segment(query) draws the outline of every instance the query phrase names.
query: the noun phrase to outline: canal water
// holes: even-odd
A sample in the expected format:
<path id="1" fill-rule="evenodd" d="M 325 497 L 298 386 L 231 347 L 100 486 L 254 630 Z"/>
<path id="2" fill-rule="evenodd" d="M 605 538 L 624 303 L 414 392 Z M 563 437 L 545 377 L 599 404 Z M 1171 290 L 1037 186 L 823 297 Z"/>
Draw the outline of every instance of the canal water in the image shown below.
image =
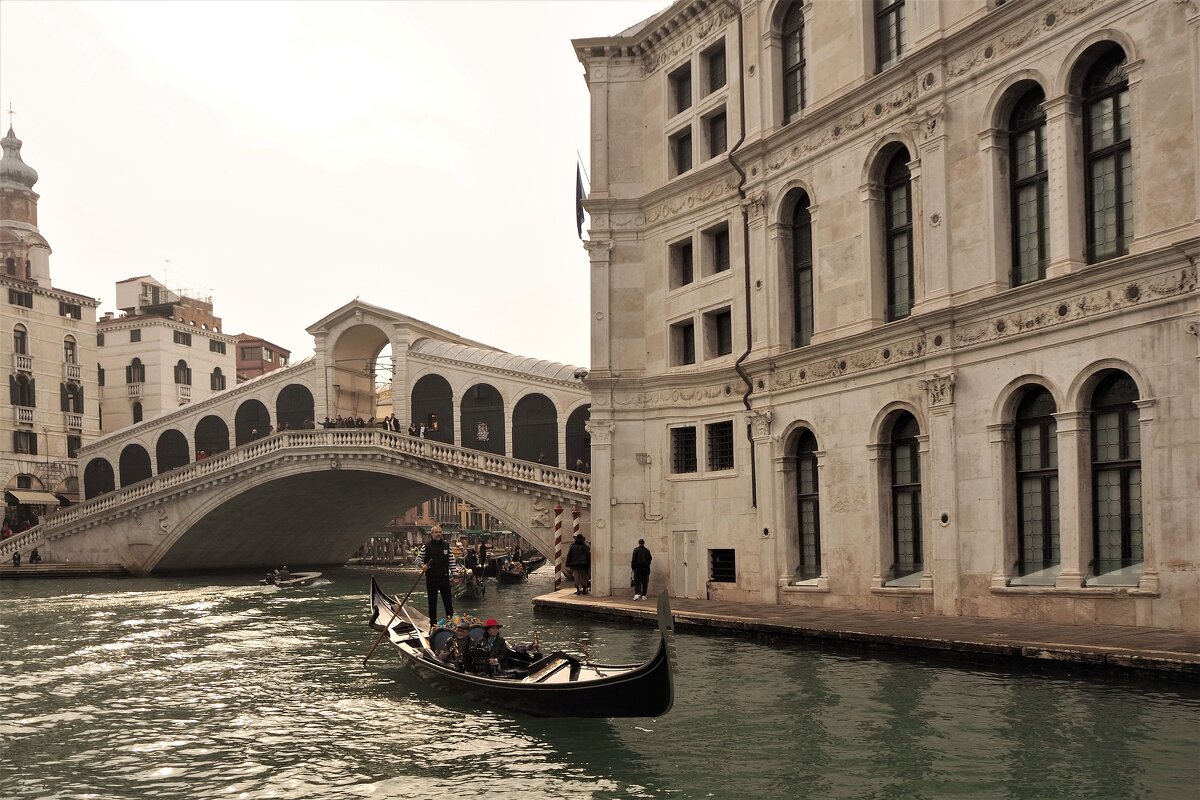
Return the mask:
<path id="1" fill-rule="evenodd" d="M 375 635 L 365 627 L 369 570 L 345 567 L 310 588 L 285 591 L 258 585 L 247 575 L 135 580 L 5 581 L 0 591 L 0 798 L 522 798 L 1004 798 L 1193 799 L 1200 784 L 1200 690 L 1191 687 L 957 665 L 910 656 L 824 649 L 812 644 L 679 634 L 675 708 L 660 720 L 541 720 L 474 708 L 463 702 L 446 702 L 399 668 L 396 654 L 382 646 L 365 669 L 360 662 Z M 586 647 L 596 660 L 617 662 L 647 659 L 656 647 L 653 630 L 532 611 L 531 598 L 550 589 L 550 574 L 535 573 L 527 586 L 492 586 L 475 613 L 499 616 L 514 641 L 536 627 L 545 646 Z M 415 574 L 376 569 L 386 590 L 403 595 Z"/>

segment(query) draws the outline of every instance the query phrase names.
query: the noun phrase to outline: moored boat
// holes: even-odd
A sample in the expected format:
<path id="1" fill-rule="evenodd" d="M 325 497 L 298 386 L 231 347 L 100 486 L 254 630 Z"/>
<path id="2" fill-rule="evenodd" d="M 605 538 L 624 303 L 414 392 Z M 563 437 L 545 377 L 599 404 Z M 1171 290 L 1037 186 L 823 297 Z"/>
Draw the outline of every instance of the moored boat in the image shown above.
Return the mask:
<path id="1" fill-rule="evenodd" d="M 658 599 L 659 645 L 654 657 L 642 664 L 598 664 L 561 651 L 540 657 L 510 676 L 494 677 L 463 672 L 436 656 L 435 648 L 418 623 L 422 616 L 411 612 L 381 590 L 372 577 L 370 627 L 381 632 L 398 651 L 404 665 L 432 687 L 459 697 L 468 697 L 485 704 L 542 717 L 658 717 L 668 712 L 673 704 L 672 662 L 674 658 L 673 625 L 669 604 L 665 593 Z"/>

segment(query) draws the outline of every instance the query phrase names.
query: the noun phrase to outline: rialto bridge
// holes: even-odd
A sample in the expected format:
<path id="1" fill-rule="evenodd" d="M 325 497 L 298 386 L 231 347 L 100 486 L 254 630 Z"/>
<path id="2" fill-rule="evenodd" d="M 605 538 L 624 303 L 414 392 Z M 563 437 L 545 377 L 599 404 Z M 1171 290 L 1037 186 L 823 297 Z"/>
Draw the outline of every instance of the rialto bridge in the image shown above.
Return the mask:
<path id="1" fill-rule="evenodd" d="M 0 544 L 0 558 L 41 545 L 55 561 L 121 564 L 136 574 L 165 571 L 343 563 L 366 538 L 394 515 L 440 494 L 454 494 L 487 511 L 549 554 L 553 548 L 553 505 L 579 506 L 585 533 L 590 516 L 589 396 L 576 367 L 511 355 L 401 314 L 354 300 L 308 328 L 316 348 L 313 356 L 215 395 L 104 436 L 79 451 L 85 501 L 47 516 L 39 525 Z M 379 394 L 388 394 L 399 431 L 377 426 L 323 428 L 325 419 L 381 417 Z"/>

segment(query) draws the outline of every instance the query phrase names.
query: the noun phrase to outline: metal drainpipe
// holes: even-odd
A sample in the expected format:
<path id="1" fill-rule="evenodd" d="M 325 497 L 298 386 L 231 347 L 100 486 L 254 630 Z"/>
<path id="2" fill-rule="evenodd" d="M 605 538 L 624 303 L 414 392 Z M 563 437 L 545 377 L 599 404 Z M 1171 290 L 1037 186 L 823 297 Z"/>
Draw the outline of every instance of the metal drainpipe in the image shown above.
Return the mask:
<path id="1" fill-rule="evenodd" d="M 722 0 L 736 14 L 739 57 L 739 116 L 740 134 L 738 140 L 728 154 L 727 160 L 739 175 L 740 179 L 737 189 L 741 201 L 743 229 L 743 250 L 746 333 L 746 349 L 735 362 L 735 369 L 746 385 L 742 400 L 747 411 L 753 411 L 749 399 L 753 391 L 753 383 L 741 365 L 752 351 L 752 305 L 751 301 L 749 225 L 745 186 L 747 181 L 746 174 L 733 157 L 745 141 L 746 123 L 744 47 L 742 10 L 729 0 Z M 755 456 L 755 446 L 750 426 L 746 426 L 746 435 L 751 452 L 750 467 L 752 507 L 757 508 L 757 482 Z"/>

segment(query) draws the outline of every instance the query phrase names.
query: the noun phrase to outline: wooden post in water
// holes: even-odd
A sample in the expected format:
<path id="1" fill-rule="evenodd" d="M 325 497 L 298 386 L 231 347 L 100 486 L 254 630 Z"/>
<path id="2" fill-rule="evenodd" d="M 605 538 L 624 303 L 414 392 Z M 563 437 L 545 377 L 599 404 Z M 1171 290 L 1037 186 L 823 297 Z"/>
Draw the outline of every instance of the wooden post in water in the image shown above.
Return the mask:
<path id="1" fill-rule="evenodd" d="M 561 530 L 563 507 L 560 502 L 555 504 L 554 511 L 554 590 L 559 591 L 562 580 L 562 553 Z"/>

